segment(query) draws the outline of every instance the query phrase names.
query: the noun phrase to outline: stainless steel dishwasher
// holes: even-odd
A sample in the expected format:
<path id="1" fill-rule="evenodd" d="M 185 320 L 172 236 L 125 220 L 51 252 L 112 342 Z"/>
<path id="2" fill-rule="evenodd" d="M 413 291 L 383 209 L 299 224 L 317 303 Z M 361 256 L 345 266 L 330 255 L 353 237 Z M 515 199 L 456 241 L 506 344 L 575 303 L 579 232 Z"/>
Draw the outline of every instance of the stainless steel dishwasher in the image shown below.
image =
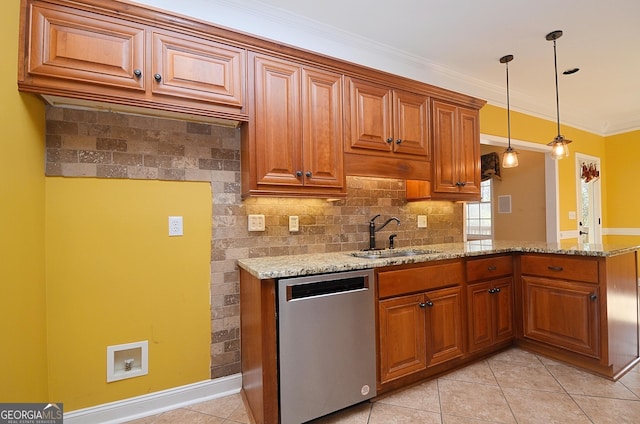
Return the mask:
<path id="1" fill-rule="evenodd" d="M 279 280 L 278 286 L 279 399 L 281 424 L 299 424 L 366 400 L 376 395 L 375 314 L 374 279 L 373 270 L 361 270 Z"/>

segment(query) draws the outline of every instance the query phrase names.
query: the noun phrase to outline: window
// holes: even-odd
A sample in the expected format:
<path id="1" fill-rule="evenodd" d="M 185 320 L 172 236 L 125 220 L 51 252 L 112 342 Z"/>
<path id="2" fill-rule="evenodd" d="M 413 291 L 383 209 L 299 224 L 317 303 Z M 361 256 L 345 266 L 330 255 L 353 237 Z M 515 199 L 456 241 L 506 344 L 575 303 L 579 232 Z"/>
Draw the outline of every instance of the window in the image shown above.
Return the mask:
<path id="1" fill-rule="evenodd" d="M 492 239 L 492 180 L 490 179 L 481 182 L 480 190 L 481 192 L 481 198 L 479 202 L 468 202 L 466 205 L 466 232 L 468 240 L 488 239 Z"/>

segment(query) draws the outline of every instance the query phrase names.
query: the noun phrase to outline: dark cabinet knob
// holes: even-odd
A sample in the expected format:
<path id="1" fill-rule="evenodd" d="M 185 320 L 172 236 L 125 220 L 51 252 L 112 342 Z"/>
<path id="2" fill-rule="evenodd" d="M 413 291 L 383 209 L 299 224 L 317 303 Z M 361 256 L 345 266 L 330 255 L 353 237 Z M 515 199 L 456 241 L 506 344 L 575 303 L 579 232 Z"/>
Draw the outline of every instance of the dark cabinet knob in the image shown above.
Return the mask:
<path id="1" fill-rule="evenodd" d="M 597 295 L 594 293 L 590 295 L 590 300 L 595 301 L 597 299 Z"/>
<path id="2" fill-rule="evenodd" d="M 432 301 L 428 300 L 427 299 L 426 305 L 430 307 L 432 307 L 434 304 Z"/>
<path id="3" fill-rule="evenodd" d="M 495 288 L 494 291 L 494 293 L 500 293 L 501 289 L 499 288 Z"/>
<path id="4" fill-rule="evenodd" d="M 307 171 L 305 174 L 305 176 L 309 178 L 312 177 L 312 173 L 311 171 Z"/>
<path id="5" fill-rule="evenodd" d="M 495 266 L 489 266 L 487 269 L 490 271 L 494 271 L 498 268 Z"/>
<path id="6" fill-rule="evenodd" d="M 303 176 L 303 172 L 301 171 L 297 171 L 296 174 L 297 177 L 301 177 Z"/>
<path id="7" fill-rule="evenodd" d="M 397 143 L 395 144 L 399 144 L 398 145 L 402 143 L 402 140 L 401 139 L 397 139 L 395 142 Z"/>
<path id="8" fill-rule="evenodd" d="M 386 142 L 390 144 L 394 141 L 393 140 L 390 136 L 389 138 L 387 138 Z"/>
<path id="9" fill-rule="evenodd" d="M 142 71 L 139 69 L 135 69 L 133 72 L 133 73 L 136 78 L 140 78 L 142 75 Z"/>
<path id="10" fill-rule="evenodd" d="M 492 294 L 495 293 L 495 289 L 493 288 L 492 288 L 488 290 L 488 293 Z"/>
<path id="11" fill-rule="evenodd" d="M 426 307 L 426 303 L 422 303 L 422 302 L 417 305 L 421 308 L 422 308 Z"/>
<path id="12" fill-rule="evenodd" d="M 162 80 L 162 76 L 160 74 L 156 73 L 155 75 L 154 73 L 154 79 L 158 82 L 160 82 Z"/>

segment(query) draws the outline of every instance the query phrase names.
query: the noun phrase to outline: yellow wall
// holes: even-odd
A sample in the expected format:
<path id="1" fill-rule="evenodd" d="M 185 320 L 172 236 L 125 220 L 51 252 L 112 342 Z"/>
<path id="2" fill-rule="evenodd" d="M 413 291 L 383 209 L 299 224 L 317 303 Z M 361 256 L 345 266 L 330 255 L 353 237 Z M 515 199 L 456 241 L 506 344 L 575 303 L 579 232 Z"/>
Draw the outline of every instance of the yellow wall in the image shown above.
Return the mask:
<path id="1" fill-rule="evenodd" d="M 559 219 L 561 231 L 577 230 L 577 221 L 569 219 L 569 212 L 577 210 L 575 153 L 577 152 L 601 158 L 602 176 L 601 180 L 604 188 L 607 180 L 607 172 L 604 137 L 593 134 L 567 126 L 561 125 L 561 134 L 566 138 L 573 141 L 569 146 L 570 156 L 558 161 L 559 197 Z M 557 134 L 557 123 L 516 112 L 511 112 L 511 138 L 541 144 L 546 144 L 554 139 Z M 507 137 L 507 119 L 506 110 L 492 105 L 487 105 L 480 110 L 480 128 L 482 133 L 504 137 Z M 605 188 L 602 193 L 603 215 L 603 224 L 607 225 L 607 192 Z"/>
<path id="2" fill-rule="evenodd" d="M 71 178 L 46 178 L 46 242 L 47 306 L 50 398 L 64 403 L 67 411 L 140 395 L 210 379 L 210 257 L 212 210 L 211 188 L 209 183 Z M 149 375 L 106 384 L 106 346 L 143 340 L 149 341 Z M 184 237 L 168 237 L 168 218 L 171 214 L 184 216 Z"/>
<path id="3" fill-rule="evenodd" d="M 47 391 L 45 299 L 44 242 L 44 195 L 45 185 L 43 173 L 44 153 L 44 108 L 38 100 L 29 95 L 20 95 L 17 90 L 17 57 L 19 13 L 19 0 L 1 1 L 0 10 L 0 39 L 2 43 L 3 58 L 0 70 L 0 149 L 2 153 L 2 165 L 0 169 L 0 221 L 4 224 L 0 232 L 0 333 L 3 341 L 0 350 L 0 402 L 40 402 L 49 400 Z"/>
<path id="4" fill-rule="evenodd" d="M 607 137 L 606 142 L 607 160 L 612 165 L 607 168 L 606 190 L 610 204 L 618 206 L 609 208 L 608 213 L 608 227 L 615 228 L 640 228 L 640 216 L 638 212 L 640 208 L 640 183 L 640 167 L 637 162 L 640 157 L 640 130 L 619 135 Z"/>

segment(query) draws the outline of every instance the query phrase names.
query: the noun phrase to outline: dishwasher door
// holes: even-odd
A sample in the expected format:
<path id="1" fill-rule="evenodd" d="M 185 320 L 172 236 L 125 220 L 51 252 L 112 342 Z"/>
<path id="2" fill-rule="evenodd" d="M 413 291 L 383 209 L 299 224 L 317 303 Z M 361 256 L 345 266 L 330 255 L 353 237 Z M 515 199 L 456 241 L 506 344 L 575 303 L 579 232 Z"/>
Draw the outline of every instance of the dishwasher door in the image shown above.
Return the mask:
<path id="1" fill-rule="evenodd" d="M 299 424 L 366 400 L 376 395 L 375 303 L 373 270 L 363 270 L 278 280 L 278 321 L 280 412 L 281 424 Z"/>

